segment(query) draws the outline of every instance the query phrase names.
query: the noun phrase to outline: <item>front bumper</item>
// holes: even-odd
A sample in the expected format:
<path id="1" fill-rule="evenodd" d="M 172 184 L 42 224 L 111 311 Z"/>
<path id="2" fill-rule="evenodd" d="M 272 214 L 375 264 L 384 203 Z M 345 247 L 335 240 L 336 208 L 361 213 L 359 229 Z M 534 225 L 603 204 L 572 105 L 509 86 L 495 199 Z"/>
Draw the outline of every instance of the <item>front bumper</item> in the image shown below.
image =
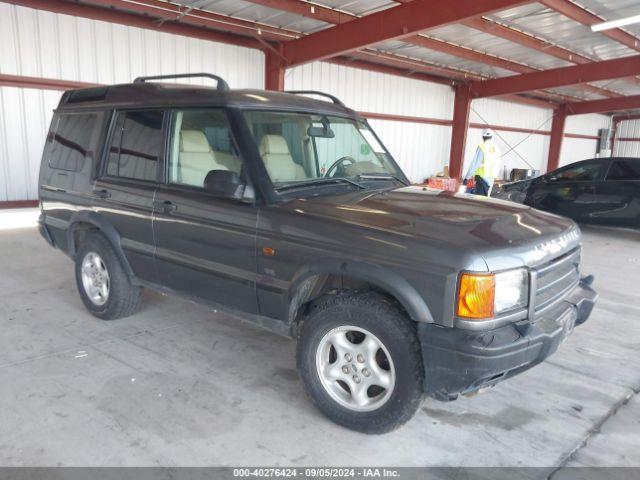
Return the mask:
<path id="1" fill-rule="evenodd" d="M 590 315 L 598 295 L 584 279 L 561 303 L 550 312 L 532 322 L 526 320 L 486 331 L 474 331 L 455 328 L 446 328 L 431 324 L 419 324 L 418 331 L 425 369 L 425 391 L 439 400 L 453 400 L 460 394 L 470 393 L 493 385 L 528 369 L 541 362 L 555 351 L 571 332 L 574 326 L 585 322 Z"/>

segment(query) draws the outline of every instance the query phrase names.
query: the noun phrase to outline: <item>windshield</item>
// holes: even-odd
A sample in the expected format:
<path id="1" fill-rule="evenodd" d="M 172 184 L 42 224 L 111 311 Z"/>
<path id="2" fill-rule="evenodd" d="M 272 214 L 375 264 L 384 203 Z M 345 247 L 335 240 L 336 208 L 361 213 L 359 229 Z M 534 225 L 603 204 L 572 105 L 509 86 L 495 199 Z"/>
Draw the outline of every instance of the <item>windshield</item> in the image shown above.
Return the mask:
<path id="1" fill-rule="evenodd" d="M 339 181 L 347 185 L 362 186 L 363 182 L 383 180 L 405 182 L 405 177 L 388 153 L 365 123 L 353 119 L 324 115 L 266 111 L 247 111 L 245 116 L 256 142 L 268 173 L 277 190 L 335 183 Z"/>

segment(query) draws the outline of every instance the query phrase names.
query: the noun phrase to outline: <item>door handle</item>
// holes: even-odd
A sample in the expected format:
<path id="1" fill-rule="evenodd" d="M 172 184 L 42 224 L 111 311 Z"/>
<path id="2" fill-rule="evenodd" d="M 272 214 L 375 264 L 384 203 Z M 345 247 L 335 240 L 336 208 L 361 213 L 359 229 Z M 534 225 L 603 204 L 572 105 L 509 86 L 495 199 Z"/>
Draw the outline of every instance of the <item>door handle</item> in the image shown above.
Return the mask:
<path id="1" fill-rule="evenodd" d="M 155 208 L 165 213 L 167 213 L 172 212 L 177 210 L 177 205 L 172 202 L 168 200 L 164 200 L 166 201 L 154 201 L 153 204 L 154 208 Z"/>
<path id="2" fill-rule="evenodd" d="M 98 190 L 93 190 L 91 194 L 92 197 L 100 199 L 104 199 L 109 198 L 111 197 L 111 193 L 105 189 L 102 189 Z"/>

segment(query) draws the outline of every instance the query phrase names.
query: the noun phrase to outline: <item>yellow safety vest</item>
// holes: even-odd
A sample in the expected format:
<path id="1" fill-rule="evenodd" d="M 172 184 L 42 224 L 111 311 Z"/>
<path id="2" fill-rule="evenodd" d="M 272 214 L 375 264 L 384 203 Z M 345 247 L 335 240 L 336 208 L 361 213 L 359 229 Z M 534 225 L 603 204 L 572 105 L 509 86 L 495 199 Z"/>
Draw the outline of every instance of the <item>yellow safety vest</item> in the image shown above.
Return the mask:
<path id="1" fill-rule="evenodd" d="M 477 170 L 474 175 L 478 175 L 484 178 L 496 179 L 499 175 L 500 163 L 501 155 L 494 143 L 490 140 L 480 144 L 479 147 L 483 154 L 483 161 L 481 165 Z"/>

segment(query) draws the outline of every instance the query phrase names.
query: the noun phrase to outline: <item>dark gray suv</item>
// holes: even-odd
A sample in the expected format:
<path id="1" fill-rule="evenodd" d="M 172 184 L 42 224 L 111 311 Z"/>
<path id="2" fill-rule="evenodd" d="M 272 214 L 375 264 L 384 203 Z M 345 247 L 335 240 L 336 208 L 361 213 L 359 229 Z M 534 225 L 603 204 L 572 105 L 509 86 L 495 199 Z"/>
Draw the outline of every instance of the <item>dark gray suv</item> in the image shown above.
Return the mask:
<path id="1" fill-rule="evenodd" d="M 581 233 L 573 221 L 509 202 L 413 187 L 365 120 L 334 97 L 316 92 L 231 91 L 221 78 L 207 74 L 218 81 L 216 88 L 155 82 L 168 77 L 143 77 L 130 84 L 66 91 L 53 117 L 42 160 L 39 185 L 41 207 L 40 230 L 45 240 L 74 259 L 78 290 L 88 310 L 105 321 L 133 314 L 144 287 L 195 299 L 277 333 L 297 338 L 297 365 L 307 391 L 320 410 L 337 423 L 367 433 L 389 432 L 413 417 L 426 393 L 442 401 L 483 390 L 544 360 L 590 314 L 597 296 L 580 273 Z M 309 94 L 324 95 L 328 101 L 309 98 Z"/>

